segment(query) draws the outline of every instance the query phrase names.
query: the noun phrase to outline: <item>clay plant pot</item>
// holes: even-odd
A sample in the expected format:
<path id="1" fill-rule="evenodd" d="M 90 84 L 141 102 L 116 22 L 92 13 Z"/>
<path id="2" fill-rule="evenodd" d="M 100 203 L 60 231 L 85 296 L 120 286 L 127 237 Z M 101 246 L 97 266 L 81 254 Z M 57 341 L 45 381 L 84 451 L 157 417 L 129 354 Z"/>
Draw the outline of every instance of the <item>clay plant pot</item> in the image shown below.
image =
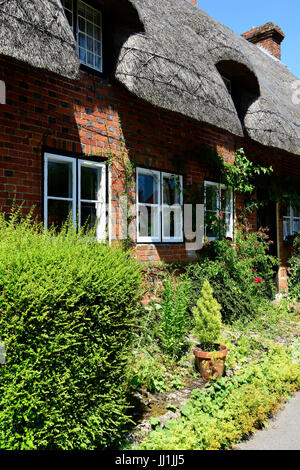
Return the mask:
<path id="1" fill-rule="evenodd" d="M 194 353 L 197 367 L 202 377 L 206 380 L 215 380 L 223 375 L 224 369 L 224 365 L 226 357 L 228 351 L 226 346 L 222 344 L 218 344 L 220 350 L 215 351 L 211 352 L 202 351 L 196 346 L 194 349 Z"/>

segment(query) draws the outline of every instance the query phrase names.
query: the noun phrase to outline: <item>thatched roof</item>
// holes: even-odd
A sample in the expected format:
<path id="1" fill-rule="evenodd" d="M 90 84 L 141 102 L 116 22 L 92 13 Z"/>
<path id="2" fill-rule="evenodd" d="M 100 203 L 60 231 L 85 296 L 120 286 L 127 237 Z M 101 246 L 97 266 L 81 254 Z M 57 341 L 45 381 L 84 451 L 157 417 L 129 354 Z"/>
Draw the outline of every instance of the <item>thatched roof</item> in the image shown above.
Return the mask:
<path id="1" fill-rule="evenodd" d="M 115 75 L 131 92 L 157 106 L 180 113 L 241 136 L 247 132 L 252 139 L 267 146 L 283 149 L 296 154 L 300 154 L 300 108 L 292 103 L 292 92 L 291 84 L 297 79 L 284 65 L 209 16 L 191 2 L 186 0 L 129 0 L 135 7 L 144 26 L 145 32 L 132 35 L 124 44 L 120 53 Z M 242 98 L 242 110 L 237 111 L 233 101 L 216 67 L 221 60 L 226 65 L 225 72 L 231 69 L 234 75 L 242 80 L 245 92 Z M 242 64 L 239 71 L 238 64 Z"/>
<path id="2" fill-rule="evenodd" d="M 74 38 L 62 8 L 60 0 L 0 0 L 0 53 L 31 64 L 36 67 L 55 72 L 70 78 L 77 78 L 79 74 L 79 61 Z"/>
<path id="3" fill-rule="evenodd" d="M 239 136 L 247 134 L 254 140 L 268 146 L 285 150 L 300 155 L 300 108 L 292 102 L 292 83 L 297 80 L 286 66 L 209 16 L 190 0 L 94 0 L 101 7 L 105 7 L 110 16 L 116 15 L 113 45 L 116 64 L 114 75 L 132 93 L 158 107 L 177 112 L 202 122 L 210 124 Z M 79 66 L 74 38 L 63 12 L 60 0 L 0 0 L 0 53 L 25 61 L 35 66 L 59 73 L 70 78 L 78 78 Z M 219 72 L 234 79 L 236 88 L 230 96 Z"/>

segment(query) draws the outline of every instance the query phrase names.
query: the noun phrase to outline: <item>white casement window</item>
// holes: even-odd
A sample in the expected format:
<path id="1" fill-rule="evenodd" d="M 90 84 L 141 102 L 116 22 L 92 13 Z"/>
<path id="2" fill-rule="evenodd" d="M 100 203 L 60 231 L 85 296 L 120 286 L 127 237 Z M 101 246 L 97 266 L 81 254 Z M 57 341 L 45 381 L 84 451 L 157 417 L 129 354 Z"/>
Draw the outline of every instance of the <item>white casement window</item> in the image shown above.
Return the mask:
<path id="1" fill-rule="evenodd" d="M 96 235 L 98 240 L 105 240 L 106 218 L 106 165 L 102 163 L 80 160 L 70 157 L 57 155 L 46 153 L 44 159 L 44 217 L 46 229 L 51 226 L 61 227 L 71 213 L 75 228 L 77 222 L 79 227 L 85 227 L 90 228 L 96 226 Z"/>
<path id="2" fill-rule="evenodd" d="M 89 161 L 79 160 L 78 165 L 78 186 L 79 190 L 78 213 L 80 227 L 88 224 L 90 228 L 96 225 L 96 231 L 97 239 L 101 240 L 105 238 L 106 223 L 106 219 L 105 215 L 106 211 L 106 168 L 104 164 Z"/>
<path id="3" fill-rule="evenodd" d="M 80 62 L 85 65 L 101 72 L 103 71 L 102 40 L 102 13 L 88 4 L 80 0 L 62 0 L 62 4 L 67 18 L 76 38 L 78 46 Z"/>
<path id="4" fill-rule="evenodd" d="M 293 236 L 294 235 L 300 231 L 300 208 L 293 207 L 292 203 L 286 202 L 288 203 L 283 204 L 283 236 L 285 241 L 289 236 Z"/>
<path id="5" fill-rule="evenodd" d="M 44 181 L 44 206 L 45 226 L 47 228 L 53 225 L 60 227 L 72 211 L 73 222 L 76 223 L 76 159 L 69 157 L 45 154 Z"/>
<path id="6" fill-rule="evenodd" d="M 183 182 L 182 176 L 148 169 L 137 168 L 137 190 L 136 194 L 137 206 L 137 241 L 142 243 L 157 242 L 171 243 L 183 241 L 183 209 L 182 211 L 183 198 L 182 194 Z"/>
<path id="7" fill-rule="evenodd" d="M 205 235 L 212 240 L 216 239 L 219 233 L 220 228 L 220 224 L 225 224 L 225 236 L 228 237 L 233 238 L 233 190 L 223 184 L 207 181 L 204 182 L 205 196 Z"/>

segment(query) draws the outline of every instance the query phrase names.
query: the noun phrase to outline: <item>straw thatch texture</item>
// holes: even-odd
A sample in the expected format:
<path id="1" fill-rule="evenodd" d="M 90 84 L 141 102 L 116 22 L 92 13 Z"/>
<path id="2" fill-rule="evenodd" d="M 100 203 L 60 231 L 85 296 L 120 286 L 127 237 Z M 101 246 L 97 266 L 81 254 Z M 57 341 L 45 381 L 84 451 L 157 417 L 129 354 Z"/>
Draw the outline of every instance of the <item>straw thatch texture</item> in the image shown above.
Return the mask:
<path id="1" fill-rule="evenodd" d="M 178 112 L 182 114 L 213 125 L 240 136 L 244 135 L 244 130 L 234 104 L 215 65 L 220 61 L 232 61 L 242 64 L 258 78 L 259 92 L 246 111 L 243 124 L 247 133 L 256 141 L 268 146 L 286 150 L 300 155 L 300 108 L 292 103 L 292 84 L 296 79 L 283 64 L 271 57 L 254 45 L 249 43 L 226 27 L 213 19 L 192 3 L 185 0 L 129 0 L 136 8 L 145 30 L 145 34 L 134 34 L 126 41 L 121 50 L 115 73 L 116 78 L 136 95 L 159 107 Z"/>
<path id="2" fill-rule="evenodd" d="M 0 53 L 31 64 L 33 66 L 55 72 L 70 78 L 79 78 L 79 60 L 75 41 L 72 33 L 63 11 L 60 0 L 0 0 Z"/>

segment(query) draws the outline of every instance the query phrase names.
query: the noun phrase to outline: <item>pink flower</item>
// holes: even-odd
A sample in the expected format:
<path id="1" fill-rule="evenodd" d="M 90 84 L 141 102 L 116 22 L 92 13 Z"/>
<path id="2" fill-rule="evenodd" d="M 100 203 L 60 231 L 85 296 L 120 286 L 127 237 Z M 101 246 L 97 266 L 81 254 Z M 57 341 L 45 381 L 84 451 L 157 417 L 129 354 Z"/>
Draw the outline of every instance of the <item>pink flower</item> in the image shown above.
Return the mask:
<path id="1" fill-rule="evenodd" d="M 256 247 L 260 246 L 256 243 L 253 245 Z"/>

